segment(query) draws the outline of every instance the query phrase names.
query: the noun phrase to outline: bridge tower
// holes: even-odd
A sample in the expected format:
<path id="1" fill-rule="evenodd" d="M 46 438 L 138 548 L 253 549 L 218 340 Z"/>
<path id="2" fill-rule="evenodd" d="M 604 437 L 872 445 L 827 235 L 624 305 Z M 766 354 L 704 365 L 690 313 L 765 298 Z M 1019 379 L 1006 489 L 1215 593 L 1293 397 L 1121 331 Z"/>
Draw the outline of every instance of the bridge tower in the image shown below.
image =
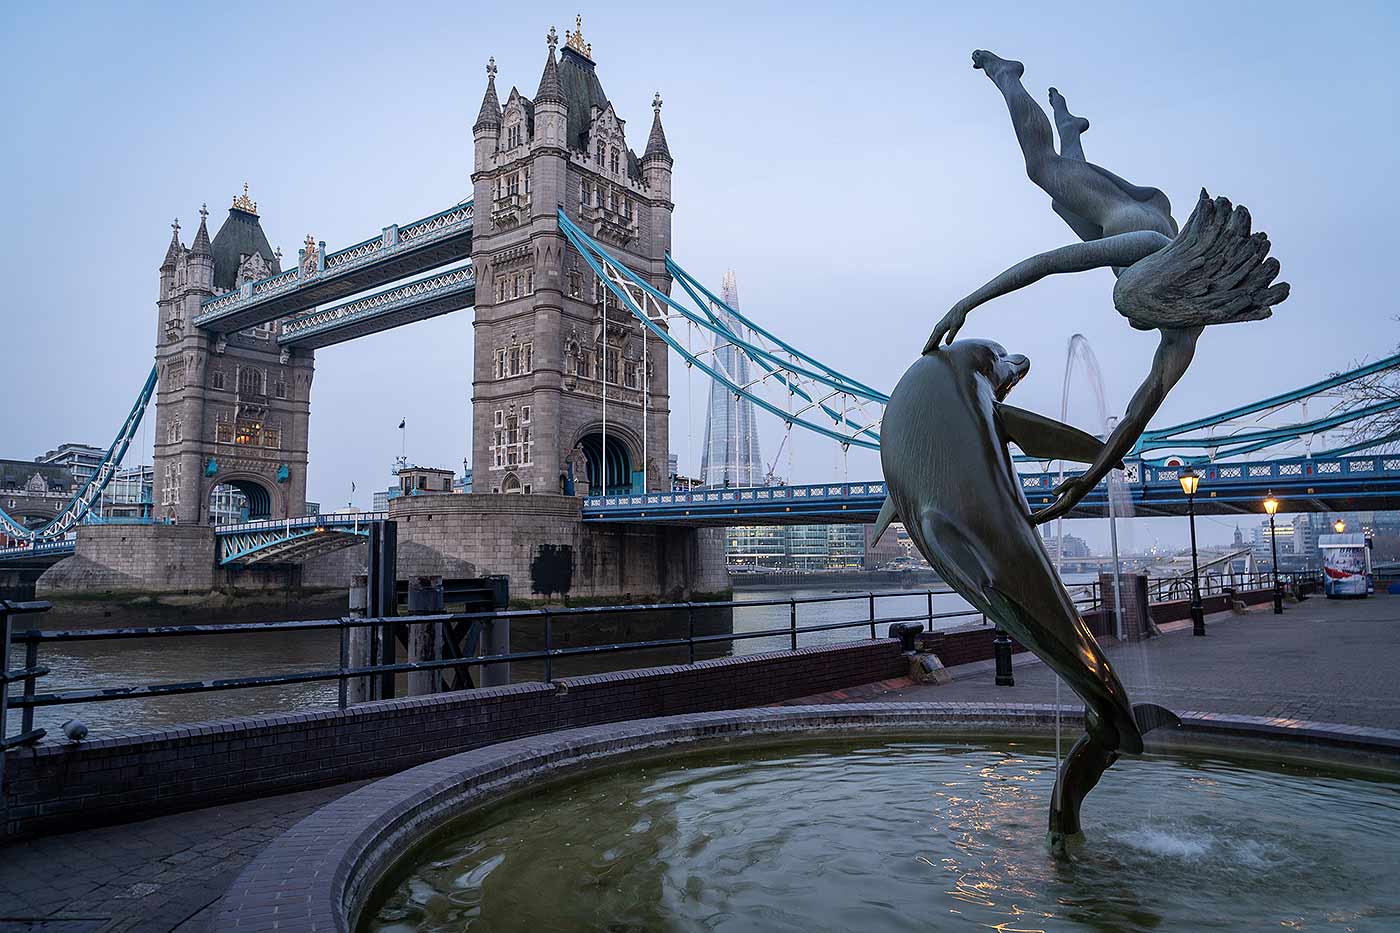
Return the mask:
<path id="1" fill-rule="evenodd" d="M 473 410 L 474 489 L 479 492 L 559 493 L 585 482 L 592 491 L 662 488 L 667 479 L 669 397 L 666 346 L 619 306 L 567 241 L 557 222 L 558 207 L 658 290 L 670 292 L 663 259 L 670 246 L 672 161 L 660 120 L 661 98 L 655 96 L 650 134 L 641 158 L 627 144 L 625 123 L 605 94 L 578 20 L 561 50 L 551 27 L 545 68 L 533 99 L 512 87 L 502 107 L 496 92 L 494 58 L 487 67 L 487 88 L 473 129 L 475 214 L 472 257 L 477 276 Z"/>
<path id="2" fill-rule="evenodd" d="M 310 391 L 315 361 L 311 350 L 280 350 L 276 343 L 277 321 L 225 336 L 210 334 L 192 325 L 202 301 L 281 271 L 280 252 L 271 249 L 245 184 L 243 195 L 234 199 L 224 223 L 211 241 L 207 228 L 207 210 L 202 208 L 200 226 L 188 249 L 180 242 L 178 221 L 160 271 L 156 355 L 159 381 L 156 395 L 153 496 L 155 517 L 183 524 L 211 524 L 211 494 L 216 486 L 231 486 L 247 497 L 249 519 L 297 517 L 304 514 Z M 309 239 L 301 258 L 315 262 L 317 246 Z"/>

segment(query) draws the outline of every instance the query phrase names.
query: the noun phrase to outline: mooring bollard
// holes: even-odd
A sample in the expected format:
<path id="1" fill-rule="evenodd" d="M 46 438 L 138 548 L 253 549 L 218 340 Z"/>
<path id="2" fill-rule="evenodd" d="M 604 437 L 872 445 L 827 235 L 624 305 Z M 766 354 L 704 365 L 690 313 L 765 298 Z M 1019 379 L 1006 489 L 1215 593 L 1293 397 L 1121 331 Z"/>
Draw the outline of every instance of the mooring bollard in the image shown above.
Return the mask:
<path id="1" fill-rule="evenodd" d="M 1014 679 L 1012 665 L 1012 643 L 1006 632 L 998 627 L 993 642 L 995 665 L 995 685 L 1000 686 L 1014 686 Z"/>
<path id="2" fill-rule="evenodd" d="M 343 639 L 346 645 L 344 652 L 344 666 L 350 668 L 363 668 L 369 665 L 371 634 L 369 626 L 355 625 L 343 629 Z M 351 619 L 363 619 L 366 615 L 368 578 L 366 574 L 356 574 L 349 589 L 349 615 Z M 369 698 L 369 678 L 361 676 L 343 679 L 343 706 L 366 702 Z"/>
<path id="3" fill-rule="evenodd" d="M 497 617 L 486 621 L 484 625 L 481 653 L 484 657 L 510 654 L 510 618 Z M 502 686 L 510 684 L 510 662 L 482 665 L 480 681 L 483 687 Z"/>
<path id="4" fill-rule="evenodd" d="M 407 611 L 410 616 L 430 614 L 443 612 L 445 603 L 443 578 L 439 576 L 418 576 L 410 579 L 407 597 Z M 408 660 L 412 662 L 431 661 L 439 659 L 441 652 L 441 623 L 437 622 L 412 623 L 408 627 Z M 442 672 L 438 670 L 410 672 L 408 676 L 408 695 L 418 696 L 441 692 Z"/>

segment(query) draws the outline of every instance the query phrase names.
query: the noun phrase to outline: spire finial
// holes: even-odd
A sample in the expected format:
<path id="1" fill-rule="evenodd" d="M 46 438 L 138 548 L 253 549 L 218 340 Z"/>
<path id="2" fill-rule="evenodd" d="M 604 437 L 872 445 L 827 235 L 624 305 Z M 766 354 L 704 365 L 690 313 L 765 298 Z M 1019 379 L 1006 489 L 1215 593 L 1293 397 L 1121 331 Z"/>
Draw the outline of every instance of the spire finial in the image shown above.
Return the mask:
<path id="1" fill-rule="evenodd" d="M 556 29 L 552 24 L 547 35 L 547 44 L 552 49 L 556 48 L 558 43 L 558 38 Z"/>
<path id="2" fill-rule="evenodd" d="M 174 234 L 177 238 L 179 233 L 180 228 L 180 224 L 177 216 L 173 221 L 171 225 Z"/>
<path id="3" fill-rule="evenodd" d="M 249 196 L 249 186 L 247 181 L 243 185 L 243 194 L 233 200 L 232 207 L 250 214 L 257 215 L 257 207 L 256 202 L 252 201 Z"/>
<path id="4" fill-rule="evenodd" d="M 313 252 L 316 247 L 316 242 L 312 234 L 308 233 L 305 238 L 304 246 L 307 252 Z"/>
<path id="5" fill-rule="evenodd" d="M 663 104 L 663 101 L 659 91 L 657 91 L 654 96 L 652 103 L 653 110 L 658 116 Z"/>
<path id="6" fill-rule="evenodd" d="M 209 213 L 207 203 L 202 203 L 201 208 L 199 212 L 201 217 L 201 223 L 205 222 Z"/>
<path id="7" fill-rule="evenodd" d="M 486 72 L 488 76 L 488 81 L 493 80 L 497 72 L 497 67 L 493 56 L 489 58 L 486 68 Z"/>
<path id="8" fill-rule="evenodd" d="M 584 41 L 581 28 L 581 13 L 576 16 L 576 29 L 572 32 L 565 31 L 566 45 L 591 60 L 591 44 Z"/>

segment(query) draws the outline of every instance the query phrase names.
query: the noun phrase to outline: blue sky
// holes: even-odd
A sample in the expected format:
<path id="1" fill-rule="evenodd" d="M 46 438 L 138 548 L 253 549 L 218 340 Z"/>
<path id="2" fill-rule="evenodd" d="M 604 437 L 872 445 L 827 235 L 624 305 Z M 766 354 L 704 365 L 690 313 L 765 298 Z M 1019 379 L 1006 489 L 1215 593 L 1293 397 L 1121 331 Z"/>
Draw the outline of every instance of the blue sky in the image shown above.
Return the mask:
<path id="1" fill-rule="evenodd" d="M 1258 397 L 1385 353 L 1398 342 L 1389 271 L 1396 253 L 1397 15 L 1388 4 L 1218 3 L 1150 4 L 593 5 L 581 11 L 603 83 L 640 150 L 658 88 L 675 165 L 675 256 L 711 284 L 733 267 L 745 311 L 813 353 L 876 385 L 891 385 L 950 303 L 1014 261 L 1068 241 L 1069 233 L 1025 176 L 999 94 L 968 62 L 975 47 L 1023 60 L 1033 95 L 1055 84 L 1093 125 L 1084 140 L 1088 157 L 1135 182 L 1165 189 L 1183 220 L 1201 186 L 1245 204 L 1272 240 L 1294 293 L 1269 322 L 1213 328 L 1162 415 L 1171 420 Z M 8 4 L 0 15 L 0 74 L 9 88 L 0 171 L 9 183 L 0 264 L 11 402 L 0 413 L 0 457 L 31 457 L 65 440 L 107 444 L 151 363 L 158 265 L 178 214 L 188 243 L 204 201 L 218 220 L 246 179 L 272 242 L 291 256 L 308 231 L 336 248 L 449 205 L 470 192 L 471 136 L 488 56 L 496 56 L 503 98 L 513 83 L 532 94 L 544 60 L 547 27 L 571 28 L 575 10 L 453 3 L 289 5 L 251 2 L 204 9 L 199 4 Z M 410 459 L 459 468 L 467 447 L 471 317 L 462 312 L 318 353 L 313 405 L 309 496 L 331 506 L 385 485 L 406 416 Z M 964 335 L 994 337 L 1034 361 L 1017 403 L 1050 412 L 1057 408 L 1067 337 L 1084 332 L 1103 365 L 1109 408 L 1120 410 L 1148 367 L 1155 336 L 1131 331 L 1112 308 L 1107 271 L 1043 283 L 976 311 Z M 830 446 L 806 439 L 796 444 L 796 480 L 823 481 L 838 467 Z M 685 393 L 678 377 L 673 389 L 673 448 L 687 458 Z M 851 456 L 851 476 L 874 475 L 874 459 Z M 762 440 L 770 458 L 780 435 L 770 423 Z M 694 434 L 704 425 L 697 379 Z"/>

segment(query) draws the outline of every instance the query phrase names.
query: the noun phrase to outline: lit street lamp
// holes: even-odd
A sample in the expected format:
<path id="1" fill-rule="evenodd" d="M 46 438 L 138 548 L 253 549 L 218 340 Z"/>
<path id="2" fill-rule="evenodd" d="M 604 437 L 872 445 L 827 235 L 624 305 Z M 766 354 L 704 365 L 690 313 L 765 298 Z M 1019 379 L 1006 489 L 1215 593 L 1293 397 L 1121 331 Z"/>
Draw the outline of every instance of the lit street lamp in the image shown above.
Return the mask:
<path id="1" fill-rule="evenodd" d="M 1270 491 L 1263 504 L 1265 510 L 1269 517 L 1271 542 L 1273 558 L 1272 562 L 1274 591 L 1274 614 L 1281 614 L 1283 610 L 1282 593 L 1279 580 L 1277 542 L 1275 531 L 1275 516 L 1279 504 Z"/>
<path id="2" fill-rule="evenodd" d="M 1192 592 L 1190 608 L 1194 636 L 1204 636 L 1206 633 L 1199 586 L 1199 574 L 1196 535 L 1194 519 L 1194 497 L 1197 491 L 1200 478 L 1191 467 L 1187 466 L 1179 477 L 1180 484 L 1188 500 L 1188 512 L 1190 524 L 1192 567 Z"/>
<path id="3" fill-rule="evenodd" d="M 1345 532 L 1346 525 L 1344 519 L 1338 518 L 1334 523 L 1334 529 L 1337 534 L 1341 534 Z"/>

